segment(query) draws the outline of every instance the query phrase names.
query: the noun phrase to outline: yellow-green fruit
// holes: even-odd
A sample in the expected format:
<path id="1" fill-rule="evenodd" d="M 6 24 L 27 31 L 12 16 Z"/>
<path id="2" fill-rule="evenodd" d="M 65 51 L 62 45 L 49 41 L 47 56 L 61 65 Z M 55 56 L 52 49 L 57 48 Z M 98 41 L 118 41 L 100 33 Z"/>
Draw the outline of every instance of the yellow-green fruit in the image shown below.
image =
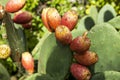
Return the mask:
<path id="1" fill-rule="evenodd" d="M 0 59 L 5 59 L 10 56 L 11 52 L 11 50 L 9 46 L 4 44 L 2 45 L 0 45 Z"/>

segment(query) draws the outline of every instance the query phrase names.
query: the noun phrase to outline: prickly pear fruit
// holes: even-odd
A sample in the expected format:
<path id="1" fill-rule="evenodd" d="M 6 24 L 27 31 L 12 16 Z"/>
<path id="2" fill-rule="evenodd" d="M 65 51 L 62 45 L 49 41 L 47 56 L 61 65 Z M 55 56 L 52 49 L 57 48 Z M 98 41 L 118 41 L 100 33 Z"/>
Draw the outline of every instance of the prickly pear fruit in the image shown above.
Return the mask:
<path id="1" fill-rule="evenodd" d="M 98 61 L 98 57 L 96 53 L 91 51 L 87 51 L 82 54 L 76 54 L 78 53 L 74 54 L 74 56 L 75 60 L 82 65 L 89 66 L 97 62 Z"/>
<path id="2" fill-rule="evenodd" d="M 22 60 L 21 61 L 23 66 L 28 73 L 28 74 L 32 74 L 34 71 L 34 61 L 32 56 L 29 52 L 26 52 L 22 53 Z"/>
<path id="3" fill-rule="evenodd" d="M 70 44 L 72 40 L 72 35 L 69 29 L 67 29 L 69 28 L 63 25 L 59 25 L 55 30 L 55 36 L 57 40 L 63 44 Z"/>
<path id="4" fill-rule="evenodd" d="M 9 0 L 6 5 L 5 7 L 5 11 L 12 13 L 16 12 L 23 8 L 25 4 L 26 0 Z"/>
<path id="5" fill-rule="evenodd" d="M 87 32 L 86 32 L 82 35 L 84 36 L 79 36 L 77 37 L 73 40 L 72 41 L 70 45 L 70 49 L 75 52 L 77 53 L 81 53 L 80 54 L 86 51 L 90 48 L 90 44 L 91 44 L 90 40 L 87 36 Z"/>
<path id="6" fill-rule="evenodd" d="M 75 26 L 77 23 L 78 19 L 78 15 L 76 11 L 74 10 L 70 10 L 65 13 L 64 14 L 62 17 L 61 22 L 61 24 L 66 26 L 71 30 L 73 30 Z"/>
<path id="7" fill-rule="evenodd" d="M 22 27 L 26 29 L 30 29 L 32 26 L 32 22 L 31 21 L 25 24 L 22 24 Z"/>
<path id="8" fill-rule="evenodd" d="M 1 4 L 0 6 L 0 20 L 3 19 L 5 13 L 4 8 Z"/>
<path id="9" fill-rule="evenodd" d="M 52 32 L 52 30 L 48 23 L 47 16 L 47 12 L 49 8 L 44 8 L 42 11 L 41 15 L 42 21 L 46 28 L 51 32 Z"/>
<path id="10" fill-rule="evenodd" d="M 47 19 L 49 25 L 51 28 L 52 29 L 55 31 L 56 27 L 60 25 L 61 23 L 61 17 L 57 10 L 54 8 L 49 8 L 47 12 L 47 17 L 48 21 Z"/>
<path id="11" fill-rule="evenodd" d="M 74 77 L 78 80 L 89 80 L 91 76 L 91 74 L 88 68 L 82 65 L 75 63 L 73 63 L 70 68 L 70 71 L 73 76 Z"/>
<path id="12" fill-rule="evenodd" d="M 11 50 L 9 46 L 7 45 L 3 44 L 1 45 L 0 46 L 0 59 L 5 59 L 10 56 L 11 52 Z"/>
<path id="13" fill-rule="evenodd" d="M 18 24 L 24 24 L 30 22 L 32 19 L 32 14 L 30 12 L 26 11 L 19 11 L 17 12 L 16 12 L 13 18 L 13 21 Z"/>

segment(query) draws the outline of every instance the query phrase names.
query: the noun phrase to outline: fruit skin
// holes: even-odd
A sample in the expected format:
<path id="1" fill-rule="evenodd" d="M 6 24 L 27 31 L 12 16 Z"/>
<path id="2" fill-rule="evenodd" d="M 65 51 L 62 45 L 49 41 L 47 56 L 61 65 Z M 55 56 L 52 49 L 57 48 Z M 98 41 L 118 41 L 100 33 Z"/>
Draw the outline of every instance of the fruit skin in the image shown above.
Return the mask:
<path id="1" fill-rule="evenodd" d="M 52 28 L 54 32 L 56 28 L 56 27 L 60 25 L 61 23 L 61 17 L 57 10 L 54 8 L 49 8 L 47 12 L 47 19 L 48 23 L 51 28 L 51 30 Z"/>
<path id="2" fill-rule="evenodd" d="M 76 11 L 74 10 L 70 10 L 65 13 L 64 14 L 62 17 L 61 22 L 61 24 L 66 26 L 72 31 L 77 23 L 78 19 L 78 15 Z"/>
<path id="3" fill-rule="evenodd" d="M 31 21 L 32 19 L 33 18 L 31 13 L 27 11 L 19 11 L 15 13 L 13 19 L 14 22 L 18 24 L 25 24 Z"/>
<path id="4" fill-rule="evenodd" d="M 87 36 L 87 32 L 86 32 L 82 35 L 84 36 L 79 36 L 72 40 L 72 41 L 70 45 L 70 49 L 75 52 L 80 54 L 86 51 L 90 48 L 91 42 L 89 38 Z"/>
<path id="5" fill-rule="evenodd" d="M 49 25 L 48 23 L 47 16 L 47 12 L 49 8 L 44 8 L 42 11 L 41 15 L 42 21 L 46 28 L 51 32 L 53 31 Z"/>
<path id="6" fill-rule="evenodd" d="M 23 66 L 29 74 L 32 74 L 34 71 L 34 61 L 32 56 L 29 52 L 25 52 L 23 53 L 22 54 L 22 60 L 21 61 Z"/>
<path id="7" fill-rule="evenodd" d="M 73 76 L 74 77 L 78 80 L 89 80 L 91 76 L 91 74 L 88 68 L 82 65 L 76 63 L 72 63 L 71 68 L 70 66 L 70 71 Z"/>
<path id="8" fill-rule="evenodd" d="M 22 27 L 26 29 L 30 29 L 32 26 L 32 21 L 29 22 L 25 24 L 22 24 Z"/>
<path id="9" fill-rule="evenodd" d="M 24 7 L 26 0 L 9 0 L 6 5 L 5 7 L 5 11 L 8 12 L 13 13 L 18 11 Z"/>
<path id="10" fill-rule="evenodd" d="M 11 50 L 9 46 L 5 44 L 1 44 L 3 45 L 0 45 L 0 59 L 5 59 L 10 56 L 11 52 Z"/>
<path id="11" fill-rule="evenodd" d="M 78 53 L 74 54 L 74 56 L 75 60 L 82 65 L 89 66 L 96 63 L 98 61 L 98 57 L 96 53 L 91 51 L 87 51 L 81 54 L 76 54 Z"/>
<path id="12" fill-rule="evenodd" d="M 59 25 L 55 30 L 55 36 L 58 41 L 65 45 L 66 43 L 66 45 L 71 43 L 72 39 L 72 35 L 69 29 L 67 29 L 69 28 L 63 25 Z"/>
<path id="13" fill-rule="evenodd" d="M 0 20 L 3 19 L 5 13 L 4 8 L 1 4 L 0 6 Z"/>

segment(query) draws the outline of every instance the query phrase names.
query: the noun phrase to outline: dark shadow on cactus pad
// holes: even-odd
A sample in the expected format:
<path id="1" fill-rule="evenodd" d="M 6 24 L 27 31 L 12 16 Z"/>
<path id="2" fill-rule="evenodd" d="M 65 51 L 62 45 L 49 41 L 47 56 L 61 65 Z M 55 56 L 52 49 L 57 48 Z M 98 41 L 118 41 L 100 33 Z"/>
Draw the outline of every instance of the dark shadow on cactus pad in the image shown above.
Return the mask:
<path id="1" fill-rule="evenodd" d="M 105 80 L 105 76 L 104 73 L 100 72 L 102 73 L 97 73 L 93 75 L 95 76 L 91 76 L 93 77 L 89 80 Z"/>
<path id="2" fill-rule="evenodd" d="M 87 17 L 85 20 L 84 25 L 85 23 L 85 27 L 88 31 L 89 30 L 95 25 L 94 21 L 91 17 Z"/>
<path id="3" fill-rule="evenodd" d="M 113 18 L 114 18 L 113 12 L 112 14 L 108 9 L 104 14 L 104 22 L 106 22 Z"/>

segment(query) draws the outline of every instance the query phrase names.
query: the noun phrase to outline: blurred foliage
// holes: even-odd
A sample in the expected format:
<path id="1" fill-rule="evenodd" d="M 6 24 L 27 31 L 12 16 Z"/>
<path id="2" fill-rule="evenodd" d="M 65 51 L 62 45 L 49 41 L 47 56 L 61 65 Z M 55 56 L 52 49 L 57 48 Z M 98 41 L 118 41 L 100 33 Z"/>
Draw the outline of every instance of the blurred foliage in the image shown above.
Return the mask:
<path id="1" fill-rule="evenodd" d="M 89 12 L 89 8 L 91 5 L 95 5 L 98 9 L 98 10 L 102 8 L 105 4 L 109 4 L 112 5 L 112 6 L 116 11 L 119 16 L 120 14 L 120 1 L 118 0 L 88 0 L 88 4 L 86 5 L 87 9 L 86 11 L 87 15 Z"/>

